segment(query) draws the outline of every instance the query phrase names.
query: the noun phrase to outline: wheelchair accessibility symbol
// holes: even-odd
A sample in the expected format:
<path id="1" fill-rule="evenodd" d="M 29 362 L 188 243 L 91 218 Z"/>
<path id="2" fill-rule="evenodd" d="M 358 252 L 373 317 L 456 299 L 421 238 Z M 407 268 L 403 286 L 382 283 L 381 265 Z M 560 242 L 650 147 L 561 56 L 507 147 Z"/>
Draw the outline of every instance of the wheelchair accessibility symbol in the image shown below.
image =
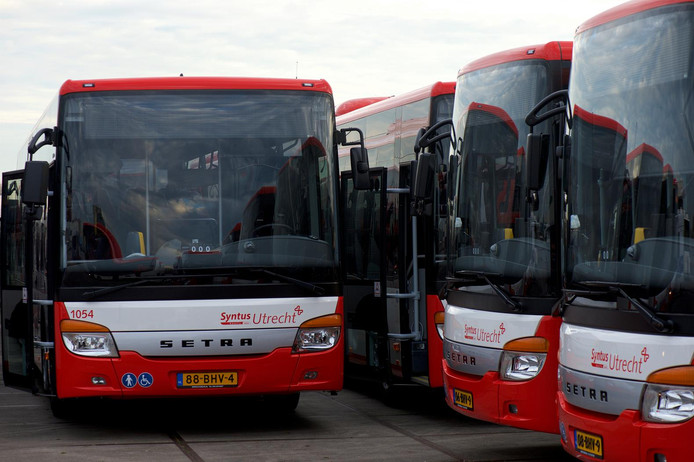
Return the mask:
<path id="1" fill-rule="evenodd" d="M 144 388 L 147 388 L 151 386 L 153 382 L 153 378 L 151 374 L 147 372 L 142 372 L 138 377 L 137 381 L 140 386 Z"/>
<path id="2" fill-rule="evenodd" d="M 146 372 L 141 373 L 137 376 L 133 373 L 129 372 L 122 375 L 121 382 L 124 387 L 131 389 L 138 385 L 141 387 L 146 388 L 150 387 L 153 383 L 153 377 L 150 373 Z"/>

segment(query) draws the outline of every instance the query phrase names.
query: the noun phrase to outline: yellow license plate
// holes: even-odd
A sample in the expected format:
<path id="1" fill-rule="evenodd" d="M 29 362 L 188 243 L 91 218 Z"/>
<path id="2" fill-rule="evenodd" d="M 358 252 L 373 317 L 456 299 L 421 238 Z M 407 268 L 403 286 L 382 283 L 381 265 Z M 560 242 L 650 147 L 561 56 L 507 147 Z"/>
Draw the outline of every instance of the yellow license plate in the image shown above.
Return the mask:
<path id="1" fill-rule="evenodd" d="M 472 411 L 473 409 L 473 394 L 469 392 L 461 390 L 456 388 L 454 391 L 454 401 L 455 405 L 464 409 Z"/>
<path id="2" fill-rule="evenodd" d="M 238 385 L 238 373 L 234 371 L 222 371 L 224 372 L 180 373 L 177 374 L 177 388 L 213 388 L 234 387 Z"/>
<path id="3" fill-rule="evenodd" d="M 575 430 L 574 437 L 576 451 L 597 458 L 603 459 L 603 444 L 602 437 L 598 435 L 592 434 L 579 430 Z"/>

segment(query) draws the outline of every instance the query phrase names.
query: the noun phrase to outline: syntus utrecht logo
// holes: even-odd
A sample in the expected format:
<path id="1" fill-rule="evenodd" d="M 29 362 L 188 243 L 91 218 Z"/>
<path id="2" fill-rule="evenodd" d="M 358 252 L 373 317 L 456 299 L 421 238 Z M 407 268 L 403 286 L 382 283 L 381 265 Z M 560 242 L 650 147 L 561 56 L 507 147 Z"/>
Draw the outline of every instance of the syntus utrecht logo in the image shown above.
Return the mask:
<path id="1" fill-rule="evenodd" d="M 593 349 L 591 351 L 591 366 L 595 368 L 604 369 L 615 371 L 642 374 L 642 365 L 647 362 L 650 357 L 648 353 L 647 347 L 643 347 L 639 356 L 635 355 L 624 357 L 614 353 Z"/>

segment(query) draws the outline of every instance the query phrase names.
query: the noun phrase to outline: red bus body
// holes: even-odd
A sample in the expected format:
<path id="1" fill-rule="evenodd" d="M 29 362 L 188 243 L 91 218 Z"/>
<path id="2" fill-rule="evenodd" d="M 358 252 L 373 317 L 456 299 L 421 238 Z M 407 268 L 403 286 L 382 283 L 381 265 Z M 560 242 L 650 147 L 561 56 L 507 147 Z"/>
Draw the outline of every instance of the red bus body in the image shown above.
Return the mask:
<path id="1" fill-rule="evenodd" d="M 533 214 L 527 213 L 524 176 L 525 141 L 528 130 L 524 115 L 547 94 L 567 88 L 572 42 L 551 42 L 546 44 L 519 48 L 487 56 L 464 66 L 459 72 L 453 121 L 458 139 L 460 162 L 453 233 L 449 264 L 453 269 L 453 289 L 448 292 L 444 327 L 443 368 L 445 398 L 448 405 L 462 415 L 503 425 L 552 433 L 558 433 L 555 399 L 560 317 L 555 315 L 554 308 L 560 297 L 560 283 L 549 276 L 550 272 L 559 273 L 558 255 L 551 256 L 559 236 L 547 234 L 541 237 L 534 230 L 557 225 L 550 220 L 531 227 Z M 527 376 L 510 378 L 502 375 L 506 357 L 510 361 L 537 360 L 539 371 Z M 535 132 L 553 133 L 550 144 L 561 143 L 560 129 L 554 125 L 534 127 Z M 555 182 L 549 166 L 544 188 L 548 192 Z M 542 202 L 537 207 L 546 217 L 553 206 L 550 202 Z M 532 273 L 544 273 L 544 283 L 538 284 Z M 496 291 L 507 294 L 511 301 L 506 303 Z M 533 249 L 528 255 L 523 249 L 530 244 Z M 516 82 L 509 88 L 502 88 L 508 82 Z"/>
<path id="2" fill-rule="evenodd" d="M 692 460 L 691 436 L 694 432 L 694 335 L 688 284 L 690 241 L 688 184 L 691 174 L 691 121 L 679 108 L 660 113 L 652 109 L 669 101 L 684 101 L 692 91 L 691 72 L 685 71 L 694 54 L 690 35 L 694 21 L 694 3 L 682 1 L 642 0 L 624 3 L 584 22 L 576 31 L 570 98 L 574 116 L 571 130 L 572 160 L 568 168 L 567 209 L 570 222 L 565 251 L 569 258 L 565 271 L 567 297 L 560 337 L 557 402 L 559 425 L 564 450 L 581 461 L 675 462 Z M 671 69 L 669 63 L 680 63 L 681 69 Z"/>
<path id="3" fill-rule="evenodd" d="M 38 127 L 45 129 L 29 145 L 27 171 L 4 172 L 2 241 L 6 249 L 2 274 L 2 314 L 14 322 L 3 324 L 3 370 L 6 384 L 49 396 L 57 406 L 71 398 L 139 398 L 253 395 L 272 395 L 289 407 L 296 406 L 300 390 L 341 390 L 343 379 L 343 301 L 339 265 L 337 152 L 332 91 L 324 80 L 206 77 L 180 77 L 66 81 Z M 18 192 L 42 181 L 28 172 L 39 164 L 47 170 L 44 187 L 54 192 L 38 203 L 23 202 Z M 39 254 L 25 269 L 22 262 L 29 251 Z M 35 210 L 29 228 L 23 218 L 27 209 Z"/>

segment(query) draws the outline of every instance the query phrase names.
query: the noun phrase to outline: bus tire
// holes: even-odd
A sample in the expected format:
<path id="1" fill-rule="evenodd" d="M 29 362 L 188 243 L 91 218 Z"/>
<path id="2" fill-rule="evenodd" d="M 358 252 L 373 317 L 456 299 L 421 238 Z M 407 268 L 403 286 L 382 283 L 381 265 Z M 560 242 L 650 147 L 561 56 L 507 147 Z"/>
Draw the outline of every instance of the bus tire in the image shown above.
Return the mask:
<path id="1" fill-rule="evenodd" d="M 300 393 L 295 393 L 284 395 L 269 395 L 265 397 L 265 402 L 269 409 L 271 409 L 281 413 L 293 413 L 297 408 L 300 397 Z"/>
<path id="2" fill-rule="evenodd" d="M 62 419 L 69 419 L 74 416 L 74 408 L 75 404 L 72 400 L 60 399 L 56 397 L 50 397 L 49 399 L 51 412 L 55 418 Z"/>
<path id="3" fill-rule="evenodd" d="M 388 406 L 393 407 L 398 404 L 398 399 L 397 395 L 398 391 L 398 387 L 396 386 L 391 378 L 384 374 L 384 375 L 379 382 L 378 389 L 378 394 L 379 400 Z"/>

